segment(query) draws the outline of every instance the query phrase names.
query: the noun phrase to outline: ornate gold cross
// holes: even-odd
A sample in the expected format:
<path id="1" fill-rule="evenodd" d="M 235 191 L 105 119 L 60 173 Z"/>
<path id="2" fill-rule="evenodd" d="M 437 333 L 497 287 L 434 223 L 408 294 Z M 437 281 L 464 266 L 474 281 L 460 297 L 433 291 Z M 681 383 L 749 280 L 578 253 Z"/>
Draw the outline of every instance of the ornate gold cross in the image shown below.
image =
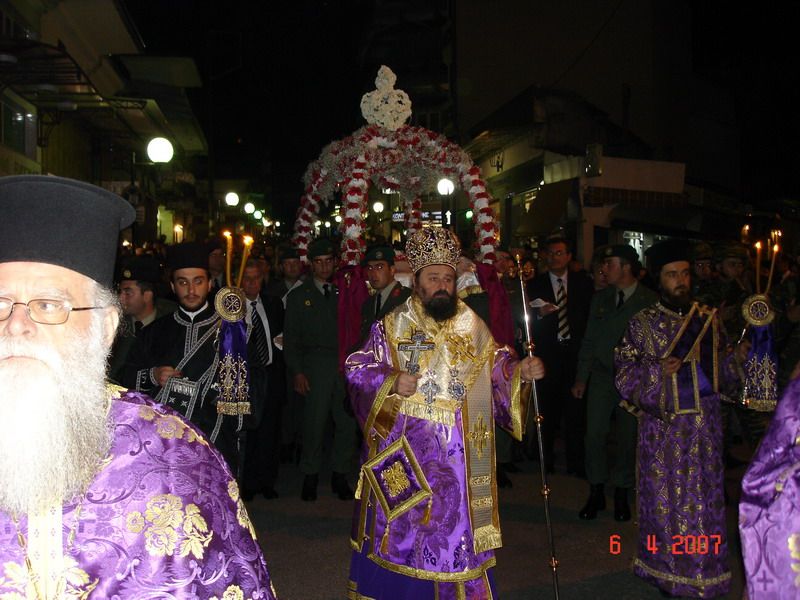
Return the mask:
<path id="1" fill-rule="evenodd" d="M 447 346 L 449 351 L 452 355 L 452 359 L 453 363 L 459 363 L 465 360 L 472 361 L 475 359 L 475 355 L 473 346 L 469 338 L 453 333 L 447 334 Z"/>
<path id="2" fill-rule="evenodd" d="M 490 433 L 486 426 L 482 414 L 478 418 L 474 423 L 471 431 L 468 436 L 473 445 L 478 459 L 482 459 L 484 450 L 489 441 Z"/>
<path id="3" fill-rule="evenodd" d="M 422 331 L 415 331 L 409 340 L 401 340 L 398 344 L 398 351 L 412 353 L 405 365 L 408 373 L 415 374 L 419 371 L 419 356 L 421 351 L 432 351 L 436 345 L 432 341 L 426 339 L 426 334 Z"/>

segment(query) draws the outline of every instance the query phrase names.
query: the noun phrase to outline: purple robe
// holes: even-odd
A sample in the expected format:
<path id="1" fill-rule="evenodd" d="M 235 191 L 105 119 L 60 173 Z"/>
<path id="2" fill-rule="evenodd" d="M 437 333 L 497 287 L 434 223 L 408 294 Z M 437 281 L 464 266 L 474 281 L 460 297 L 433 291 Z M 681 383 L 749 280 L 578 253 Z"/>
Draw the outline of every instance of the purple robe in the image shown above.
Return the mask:
<path id="1" fill-rule="evenodd" d="M 638 555 L 634 562 L 634 573 L 672 595 L 707 598 L 723 595 L 729 590 L 731 574 L 727 566 L 727 538 L 725 516 L 720 391 L 726 391 L 735 379 L 732 362 L 726 353 L 716 317 L 704 307 L 696 307 L 690 316 L 682 316 L 659 303 L 636 314 L 615 352 L 616 384 L 623 399 L 638 409 L 638 509 L 639 534 Z M 664 376 L 659 360 L 671 356 L 686 359 L 690 354 L 697 360 L 685 362 L 675 376 Z"/>
<path id="2" fill-rule="evenodd" d="M 65 597 L 139 599 L 145 598 L 218 599 L 250 598 L 275 599 L 267 568 L 236 483 L 222 457 L 197 428 L 170 409 L 139 393 L 129 392 L 111 401 L 109 418 L 114 430 L 109 457 L 80 502 L 63 506 L 61 538 L 66 574 L 58 579 Z M 0 511 L 0 596 L 25 597 L 29 575 L 22 546 L 17 540 L 17 527 L 8 514 Z M 22 515 L 17 526 L 24 537 L 30 540 L 27 517 Z"/>
<path id="3" fill-rule="evenodd" d="M 743 479 L 739 513 L 739 521 L 748 596 L 752 600 L 800 598 L 800 445 L 800 380 L 796 379 L 789 384 L 777 406 L 775 414 Z"/>
<path id="4" fill-rule="evenodd" d="M 521 383 L 517 359 L 511 350 L 497 345 L 481 319 L 459 300 L 457 316 L 441 325 L 426 316 L 418 299 L 414 296 L 373 326 L 363 348 L 347 357 L 345 370 L 351 402 L 364 435 L 363 463 L 351 541 L 354 551 L 351 568 L 349 597 L 414 598 L 491 598 L 492 578 L 488 571 L 495 563 L 493 549 L 501 545 L 497 508 L 497 489 L 495 481 L 494 423 L 522 439 L 527 386 Z M 436 348 L 421 353 L 418 392 L 407 399 L 389 392 L 400 372 L 407 370 L 410 352 L 397 349 L 401 341 L 416 332 L 423 332 Z M 387 468 L 397 453 L 381 454 L 405 439 L 411 451 L 395 464 L 405 485 L 395 489 L 381 490 L 380 478 L 393 470 Z M 400 514 L 392 514 L 399 504 L 382 504 L 377 495 L 389 497 L 400 489 L 399 497 L 413 506 Z M 407 496 L 428 486 L 430 494 L 415 502 Z M 370 461 L 379 461 L 371 480 L 368 472 Z M 434 391 L 426 395 L 426 383 L 434 385 Z"/>

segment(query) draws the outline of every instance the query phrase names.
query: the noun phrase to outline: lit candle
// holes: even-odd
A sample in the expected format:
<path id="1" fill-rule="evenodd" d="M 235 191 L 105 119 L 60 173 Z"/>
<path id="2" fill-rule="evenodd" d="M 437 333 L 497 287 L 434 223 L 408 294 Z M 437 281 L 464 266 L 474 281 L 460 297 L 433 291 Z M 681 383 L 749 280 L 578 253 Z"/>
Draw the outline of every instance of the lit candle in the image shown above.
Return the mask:
<path id="1" fill-rule="evenodd" d="M 238 274 L 237 280 L 236 287 L 241 287 L 241 282 L 243 278 L 243 273 L 247 259 L 249 256 L 250 248 L 253 243 L 253 238 L 249 236 L 244 236 L 244 248 L 240 268 Z"/>
<path id="2" fill-rule="evenodd" d="M 779 245 L 775 244 L 772 249 L 773 251 L 770 267 L 767 285 L 765 292 L 765 294 L 768 294 L 770 289 L 773 277 L 774 269 L 777 255 L 779 251 Z"/>
<path id="3" fill-rule="evenodd" d="M 222 233 L 226 239 L 226 282 L 228 287 L 231 287 L 231 264 L 233 252 L 233 242 L 231 232 L 226 230 Z"/>
<path id="4" fill-rule="evenodd" d="M 756 289 L 757 293 L 760 293 L 760 279 L 761 257 L 761 252 L 762 246 L 760 241 L 755 242 L 756 254 Z"/>

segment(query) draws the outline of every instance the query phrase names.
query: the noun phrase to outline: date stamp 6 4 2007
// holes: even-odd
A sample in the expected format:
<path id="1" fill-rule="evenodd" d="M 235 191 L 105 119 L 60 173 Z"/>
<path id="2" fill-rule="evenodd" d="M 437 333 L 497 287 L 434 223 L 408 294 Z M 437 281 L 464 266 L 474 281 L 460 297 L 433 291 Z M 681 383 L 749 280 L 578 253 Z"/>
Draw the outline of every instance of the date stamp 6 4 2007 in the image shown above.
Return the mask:
<path id="1" fill-rule="evenodd" d="M 664 546 L 664 551 L 673 555 L 694 555 L 719 554 L 723 541 L 723 535 L 713 534 L 715 535 L 673 535 L 671 543 Z M 620 534 L 612 534 L 609 539 L 609 554 L 619 555 L 622 551 Z M 661 549 L 658 544 L 656 535 L 649 533 L 646 537 L 646 549 L 653 554 L 657 554 Z"/>

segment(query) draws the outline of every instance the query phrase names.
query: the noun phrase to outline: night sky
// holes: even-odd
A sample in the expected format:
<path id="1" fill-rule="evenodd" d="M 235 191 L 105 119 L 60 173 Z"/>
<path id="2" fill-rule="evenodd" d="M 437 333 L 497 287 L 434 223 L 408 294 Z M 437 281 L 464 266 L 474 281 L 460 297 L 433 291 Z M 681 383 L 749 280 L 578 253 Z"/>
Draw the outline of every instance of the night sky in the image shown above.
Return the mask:
<path id="1" fill-rule="evenodd" d="M 370 25 L 373 2 L 366 0 L 298 0 L 269 3 L 233 1 L 215 3 L 186 0 L 129 0 L 126 4 L 146 44 L 146 52 L 157 55 L 187 55 L 195 58 L 206 87 L 190 92 L 190 100 L 213 148 L 216 178 L 244 178 L 271 183 L 274 194 L 288 203 L 301 194 L 300 179 L 307 163 L 317 157 L 323 146 L 350 133 L 363 124 L 359 109 L 360 98 L 374 74 L 360 73 L 359 50 L 364 28 Z M 800 92 L 795 36 L 800 19 L 800 2 L 784 2 L 741 5 L 718 2 L 693 2 L 693 58 L 697 72 L 734 92 L 742 145 L 742 199 L 758 206 L 800 195 L 800 185 L 794 173 L 800 158 L 798 147 Z"/>

